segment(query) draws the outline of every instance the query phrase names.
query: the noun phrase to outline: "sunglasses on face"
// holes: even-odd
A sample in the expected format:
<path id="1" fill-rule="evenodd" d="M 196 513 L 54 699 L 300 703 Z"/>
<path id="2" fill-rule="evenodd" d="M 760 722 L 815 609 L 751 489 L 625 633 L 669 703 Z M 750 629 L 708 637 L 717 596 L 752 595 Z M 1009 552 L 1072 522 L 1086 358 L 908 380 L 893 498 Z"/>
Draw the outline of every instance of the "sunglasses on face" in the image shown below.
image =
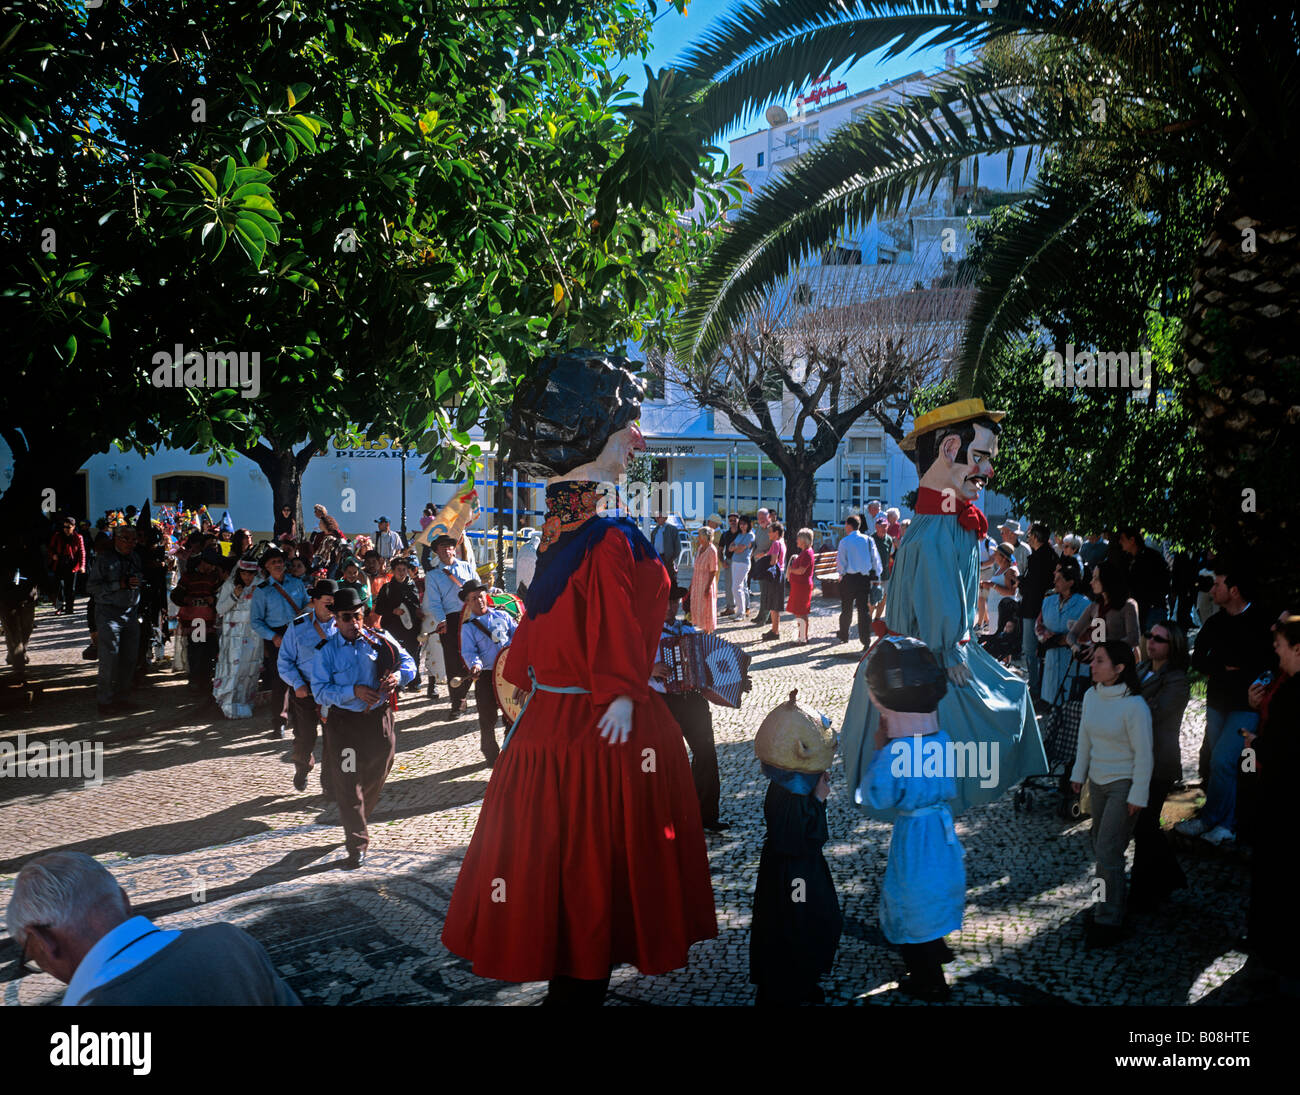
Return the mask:
<path id="1" fill-rule="evenodd" d="M 1147 641 L 1151 641 L 1163 643 L 1169 643 L 1169 638 L 1165 635 L 1149 632 L 1144 633 L 1144 637 Z"/>
<path id="2" fill-rule="evenodd" d="M 345 621 L 360 619 L 362 614 L 357 611 L 345 611 L 347 610 L 336 613 L 336 617 L 338 620 Z"/>

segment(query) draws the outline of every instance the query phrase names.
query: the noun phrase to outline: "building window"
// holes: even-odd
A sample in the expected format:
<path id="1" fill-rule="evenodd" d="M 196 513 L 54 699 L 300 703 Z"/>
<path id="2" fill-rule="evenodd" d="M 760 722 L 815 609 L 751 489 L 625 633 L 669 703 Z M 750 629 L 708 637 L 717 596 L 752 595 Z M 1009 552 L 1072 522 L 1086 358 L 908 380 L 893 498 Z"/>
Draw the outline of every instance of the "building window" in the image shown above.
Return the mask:
<path id="1" fill-rule="evenodd" d="M 839 245 L 827 248 L 823 252 L 823 265 L 833 265 L 837 266 L 850 265 L 861 265 L 863 260 L 861 249 Z"/>
<path id="2" fill-rule="evenodd" d="M 878 436 L 869 436 L 866 440 L 866 447 L 865 451 L 869 454 L 882 454 L 884 450 L 883 446 L 884 442 L 882 437 Z"/>
<path id="3" fill-rule="evenodd" d="M 761 151 L 757 153 L 757 162 L 756 166 L 761 169 L 764 165 L 765 154 Z"/>
<path id="4" fill-rule="evenodd" d="M 811 143 L 819 142 L 819 123 L 815 123 L 805 126 L 803 134 L 804 139 Z"/>
<path id="5" fill-rule="evenodd" d="M 786 131 L 786 147 L 797 148 L 799 144 L 800 132 L 797 128 Z"/>
<path id="6" fill-rule="evenodd" d="M 202 505 L 228 506 L 227 478 L 201 473 L 179 473 L 171 475 L 153 477 L 153 502 L 160 504 L 175 505 L 179 502 L 184 502 L 187 509 L 192 509 Z"/>

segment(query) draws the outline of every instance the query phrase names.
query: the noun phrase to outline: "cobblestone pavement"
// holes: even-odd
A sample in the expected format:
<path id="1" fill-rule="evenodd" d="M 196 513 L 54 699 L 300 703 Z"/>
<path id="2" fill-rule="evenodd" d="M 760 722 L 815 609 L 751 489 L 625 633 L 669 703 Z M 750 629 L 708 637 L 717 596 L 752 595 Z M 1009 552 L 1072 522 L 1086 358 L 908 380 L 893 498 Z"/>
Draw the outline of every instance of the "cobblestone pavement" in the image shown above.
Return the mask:
<path id="1" fill-rule="evenodd" d="M 3 689 L 0 738 L 87 740 L 104 744 L 104 780 L 99 786 L 39 777 L 0 780 L 0 906 L 7 903 L 14 875 L 26 860 L 49 849 L 79 849 L 97 857 L 121 879 L 138 910 L 171 928 L 224 920 L 243 926 L 260 941 L 307 1004 L 536 1003 L 545 987 L 481 981 L 439 943 L 443 918 L 488 778 L 473 714 L 446 723 L 447 701 L 407 698 L 398 716 L 398 759 L 380 802 L 365 868 L 351 873 L 336 869 L 344 856 L 336 811 L 315 792 L 293 792 L 286 743 L 270 740 L 264 710 L 255 719 L 214 722 L 197 708 L 180 678 L 162 669 L 134 697 L 145 706 L 137 716 L 99 721 L 94 707 L 94 664 L 75 660 L 85 641 L 84 617 L 57 617 L 45 606 L 38 616 L 30 675 L 43 694 L 28 706 L 12 683 Z M 1217 1003 L 1232 995 L 1219 989 L 1245 961 L 1234 945 L 1243 929 L 1249 870 L 1234 854 L 1179 844 L 1191 886 L 1160 913 L 1137 917 L 1133 936 L 1111 950 L 1087 953 L 1081 941 L 1092 870 L 1087 824 L 1060 821 L 1047 791 L 1019 811 L 1009 795 L 957 819 L 969 873 L 965 925 L 949 942 L 958 959 L 947 967 L 955 1004 L 1023 1005 Z M 761 717 L 797 687 L 800 700 L 841 719 L 862 648 L 833 642 L 838 605 L 815 598 L 810 646 L 796 647 L 788 619 L 780 643 L 757 642 L 761 629 L 724 620 L 721 633 L 753 653 L 754 688 L 739 711 L 713 708 L 729 833 L 708 837 L 719 927 L 717 939 L 693 947 L 689 968 L 652 979 L 624 966 L 613 975 L 611 1001 L 623 1004 L 749 1004 L 754 997 L 747 979 L 750 909 L 763 828 L 761 805 L 765 787 L 750 744 Z M 828 810 L 832 839 L 825 849 L 844 908 L 845 928 L 826 998 L 833 1003 L 912 1004 L 895 990 L 902 964 L 878 928 L 877 907 L 890 827 L 861 818 L 849 805 L 838 757 Z M 57 1002 L 62 986 L 40 974 L 0 984 L 5 1005 Z M 1194 700 L 1183 729 L 1184 767 L 1192 777 L 1205 709 Z M 1166 805 L 1166 826 L 1195 805 L 1191 790 Z M 16 957 L 11 941 L 0 935 L 0 962 Z"/>

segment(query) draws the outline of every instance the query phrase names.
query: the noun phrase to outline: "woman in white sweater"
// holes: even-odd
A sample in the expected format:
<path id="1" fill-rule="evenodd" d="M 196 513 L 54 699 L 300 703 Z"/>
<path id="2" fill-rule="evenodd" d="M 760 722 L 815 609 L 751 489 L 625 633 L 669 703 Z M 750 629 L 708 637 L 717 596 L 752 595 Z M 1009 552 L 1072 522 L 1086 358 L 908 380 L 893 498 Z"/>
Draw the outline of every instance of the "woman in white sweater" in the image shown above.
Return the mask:
<path id="1" fill-rule="evenodd" d="M 1092 687 L 1084 696 L 1075 764 L 1071 776 L 1073 790 L 1079 792 L 1085 779 L 1089 785 L 1092 842 L 1096 859 L 1095 915 L 1088 927 L 1088 948 L 1111 945 L 1120 938 L 1125 908 L 1125 853 L 1141 809 L 1147 805 L 1153 762 L 1152 724 L 1149 709 L 1142 696 L 1132 649 L 1126 640 L 1112 640 L 1096 645 L 1091 662 Z"/>

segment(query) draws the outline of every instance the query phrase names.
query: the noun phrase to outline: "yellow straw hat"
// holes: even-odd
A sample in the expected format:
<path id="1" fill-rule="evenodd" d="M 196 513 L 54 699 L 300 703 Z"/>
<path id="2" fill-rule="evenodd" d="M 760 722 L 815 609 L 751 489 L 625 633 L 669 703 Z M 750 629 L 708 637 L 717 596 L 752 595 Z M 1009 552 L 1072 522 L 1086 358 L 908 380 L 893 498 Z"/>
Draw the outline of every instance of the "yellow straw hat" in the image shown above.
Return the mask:
<path id="1" fill-rule="evenodd" d="M 913 429 L 900 443 L 900 448 L 904 451 L 914 451 L 918 437 L 944 427 L 983 418 L 998 422 L 1007 415 L 1005 411 L 992 411 L 986 409 L 981 398 L 961 400 L 938 407 L 921 415 L 915 419 Z"/>

